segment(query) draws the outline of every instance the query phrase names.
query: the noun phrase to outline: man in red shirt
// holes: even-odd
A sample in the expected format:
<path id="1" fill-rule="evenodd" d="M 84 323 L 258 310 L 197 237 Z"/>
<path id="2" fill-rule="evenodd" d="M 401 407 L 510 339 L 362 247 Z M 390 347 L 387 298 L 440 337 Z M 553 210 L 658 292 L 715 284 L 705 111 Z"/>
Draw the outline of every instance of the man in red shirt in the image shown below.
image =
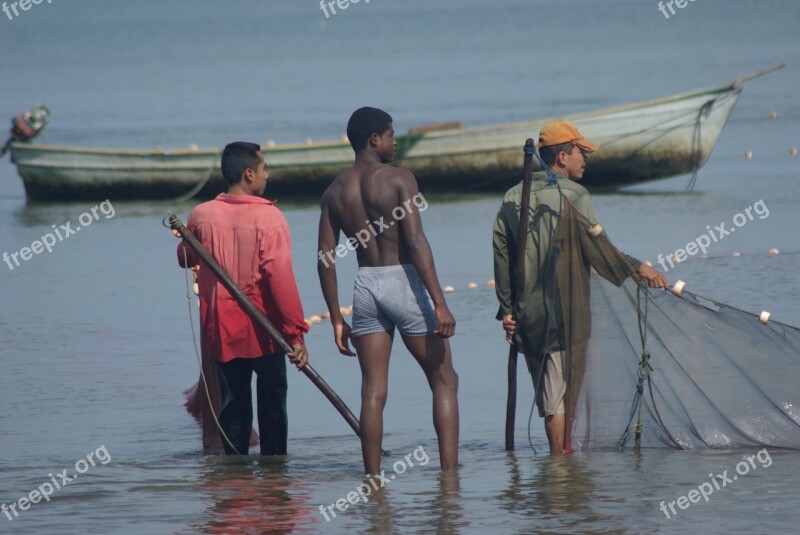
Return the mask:
<path id="1" fill-rule="evenodd" d="M 187 227 L 253 303 L 261 309 L 294 349 L 289 359 L 300 369 L 307 363 L 308 355 L 303 336 L 308 330 L 293 272 L 289 229 L 282 212 L 274 206 L 274 202 L 262 198 L 269 175 L 259 145 L 235 141 L 224 148 L 221 161 L 222 173 L 229 186 L 228 192 L 196 207 L 188 216 Z M 257 373 L 257 400 L 261 455 L 286 455 L 288 420 L 286 410 L 287 385 L 285 355 L 267 333 L 257 327 L 209 269 L 200 269 L 198 279 L 201 317 L 201 333 L 204 349 L 215 358 L 221 387 L 222 407 L 219 418 L 223 433 L 222 441 L 227 454 L 247 454 L 253 417 L 251 386 L 252 372 Z M 199 264 L 197 257 L 181 243 L 178 247 L 179 264 L 185 268 Z"/>

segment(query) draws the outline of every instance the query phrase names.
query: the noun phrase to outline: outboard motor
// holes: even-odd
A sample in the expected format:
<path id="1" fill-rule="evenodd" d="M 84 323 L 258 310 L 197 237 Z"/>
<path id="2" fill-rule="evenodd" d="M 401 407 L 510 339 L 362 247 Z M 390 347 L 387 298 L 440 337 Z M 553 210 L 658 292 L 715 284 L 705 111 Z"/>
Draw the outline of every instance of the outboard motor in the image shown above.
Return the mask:
<path id="1" fill-rule="evenodd" d="M 0 157 L 2 157 L 14 141 L 23 142 L 27 142 L 33 139 L 39 135 L 50 121 L 50 111 L 44 106 L 35 106 L 12 119 L 12 127 L 10 131 L 11 136 L 0 149 Z"/>

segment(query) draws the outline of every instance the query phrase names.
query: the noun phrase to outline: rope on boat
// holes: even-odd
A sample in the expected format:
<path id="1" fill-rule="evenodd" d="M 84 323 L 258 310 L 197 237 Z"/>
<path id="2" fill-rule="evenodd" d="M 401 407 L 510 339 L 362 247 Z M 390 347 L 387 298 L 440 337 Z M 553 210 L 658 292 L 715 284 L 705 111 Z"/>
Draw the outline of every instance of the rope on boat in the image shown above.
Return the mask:
<path id="1" fill-rule="evenodd" d="M 202 180 L 197 183 L 190 191 L 185 194 L 180 196 L 174 200 L 177 202 L 183 202 L 187 201 L 192 198 L 201 191 L 214 174 L 217 165 L 215 157 L 214 164 L 213 162 L 209 171 Z"/>
<path id="2" fill-rule="evenodd" d="M 693 174 L 687 186 L 685 191 L 689 192 L 693 191 L 696 184 L 697 179 L 701 163 L 702 153 L 702 123 L 705 114 L 707 116 L 711 109 L 718 99 L 715 98 L 702 106 L 697 115 L 695 126 L 695 132 L 693 138 L 696 142 L 695 146 L 694 159 L 692 166 L 694 170 Z"/>
<path id="3" fill-rule="evenodd" d="M 610 141 L 603 144 L 602 147 L 606 147 L 614 144 L 620 141 L 649 132 L 656 130 L 664 125 L 662 124 L 658 124 L 633 132 L 631 132 L 615 137 Z M 741 92 L 741 87 L 737 90 L 728 92 L 720 95 L 720 94 L 706 102 L 703 107 L 711 103 L 718 103 L 731 98 L 738 97 Z M 673 118 L 671 122 L 685 118 L 691 118 L 693 123 L 697 114 L 693 109 Z M 690 124 L 688 120 L 667 129 L 661 137 L 666 134 Z"/>
<path id="4" fill-rule="evenodd" d="M 687 119 L 666 130 L 663 134 L 657 137 L 662 137 L 673 131 L 691 124 L 695 125 L 695 138 L 696 142 L 692 166 L 694 171 L 686 191 L 692 191 L 695 186 L 699 170 L 702 147 L 700 133 L 701 120 L 708 112 L 712 106 L 740 94 L 741 88 L 715 97 L 706 102 L 701 108 L 699 112 L 692 110 L 675 117 L 672 121 Z M 662 128 L 663 124 L 657 124 L 650 127 L 618 136 L 603 144 L 604 148 L 630 138 L 655 131 Z M 453 190 L 452 193 L 466 193 L 490 185 L 509 180 L 507 176 L 501 176 L 477 183 Z M 543 171 L 550 171 L 536 152 L 535 155 Z M 655 140 L 648 142 L 639 148 L 644 148 Z"/>

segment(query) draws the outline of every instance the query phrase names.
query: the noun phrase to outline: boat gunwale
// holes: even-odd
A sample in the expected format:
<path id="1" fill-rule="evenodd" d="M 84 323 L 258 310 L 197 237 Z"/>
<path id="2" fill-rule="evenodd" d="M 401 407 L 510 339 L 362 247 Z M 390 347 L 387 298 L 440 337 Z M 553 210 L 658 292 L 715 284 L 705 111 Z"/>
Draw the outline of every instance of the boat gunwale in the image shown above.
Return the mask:
<path id="1" fill-rule="evenodd" d="M 735 89 L 732 85 L 720 86 L 716 91 L 708 89 L 674 95 L 586 112 L 508 123 L 431 132 L 424 134 L 418 143 L 426 139 L 438 139 L 475 133 L 512 130 L 560 119 L 573 121 L 625 111 L 629 111 L 682 100 L 706 94 L 722 93 Z M 74 146 L 52 145 L 40 145 L 12 142 L 12 150 L 19 146 L 29 149 L 58 152 L 110 155 L 118 154 L 128 156 L 215 156 L 221 154 L 222 149 L 207 148 L 194 150 L 182 148 L 178 149 L 139 149 L 85 148 Z M 300 150 L 309 150 L 350 146 L 348 142 L 338 141 L 323 141 L 311 145 L 305 144 L 296 144 L 269 146 L 262 146 L 261 151 L 265 153 L 280 151 L 292 152 Z"/>
<path id="2" fill-rule="evenodd" d="M 744 76 L 723 84 L 662 97 L 580 113 L 529 120 L 511 123 L 428 132 L 422 135 L 418 143 L 426 139 L 438 139 L 460 135 L 493 131 L 502 131 L 523 128 L 530 125 L 542 124 L 557 119 L 564 119 L 573 121 L 660 105 L 705 95 L 722 94 L 728 92 L 741 91 L 744 82 L 763 76 L 784 67 L 783 63 L 750 75 Z M 148 157 L 155 156 L 218 156 L 223 150 L 218 148 L 202 149 L 125 149 L 103 148 L 84 148 L 73 146 L 49 145 L 41 145 L 13 142 L 11 146 L 12 151 L 17 147 L 42 151 L 107 155 L 142 156 Z M 281 151 L 281 152 L 312 151 L 316 149 L 326 149 L 347 147 L 349 143 L 345 141 L 326 141 L 310 144 L 302 143 L 261 147 L 261 151 L 265 153 Z"/>

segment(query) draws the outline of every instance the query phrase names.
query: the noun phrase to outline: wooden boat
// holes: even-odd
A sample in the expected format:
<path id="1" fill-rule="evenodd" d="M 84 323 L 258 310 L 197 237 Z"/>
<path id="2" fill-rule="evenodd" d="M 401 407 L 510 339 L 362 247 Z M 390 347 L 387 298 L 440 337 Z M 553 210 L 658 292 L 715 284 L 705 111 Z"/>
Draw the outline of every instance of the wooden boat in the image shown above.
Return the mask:
<path id="1" fill-rule="evenodd" d="M 562 117 L 576 124 L 588 138 L 602 146 L 591 158 L 582 183 L 592 190 L 616 188 L 695 171 L 707 161 L 741 93 L 744 82 L 779 69 L 781 65 L 718 86 L 632 104 Z M 210 198 L 226 188 L 219 169 L 220 149 L 202 150 L 126 150 L 77 148 L 12 142 L 12 158 L 24 183 L 28 200 L 165 199 L 183 197 Z M 399 138 L 396 164 L 414 171 L 422 191 L 466 192 L 504 189 L 520 180 L 523 157 L 522 147 L 527 137 L 537 138 L 539 130 L 550 118 L 497 126 L 466 128 L 460 122 L 413 129 Z M 330 142 L 262 147 L 271 174 L 268 197 L 317 196 L 337 175 L 353 162 L 353 152 L 346 140 Z"/>

